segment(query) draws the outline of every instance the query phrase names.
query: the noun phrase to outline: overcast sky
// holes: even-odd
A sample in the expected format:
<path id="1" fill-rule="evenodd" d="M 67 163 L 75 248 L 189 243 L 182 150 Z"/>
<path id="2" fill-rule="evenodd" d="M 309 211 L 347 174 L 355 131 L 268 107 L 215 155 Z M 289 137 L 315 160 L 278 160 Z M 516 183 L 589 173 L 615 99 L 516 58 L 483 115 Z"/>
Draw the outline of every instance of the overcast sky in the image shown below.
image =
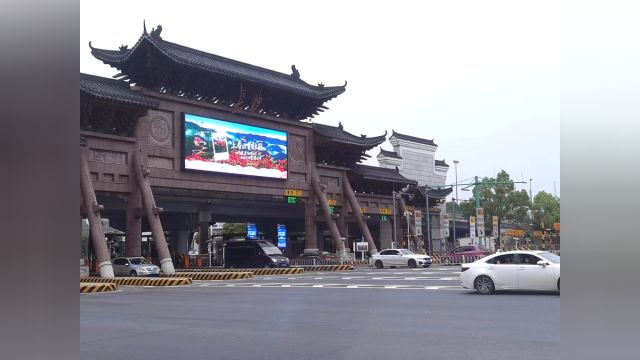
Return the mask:
<path id="1" fill-rule="evenodd" d="M 490 176 L 504 168 L 516 181 L 532 179 L 533 193 L 543 190 L 560 195 L 560 61 L 559 16 L 555 2 L 477 1 L 422 1 L 365 2 L 327 1 L 308 3 L 297 1 L 93 1 L 81 0 L 80 72 L 109 77 L 118 72 L 91 56 L 88 41 L 97 48 L 116 49 L 123 44 L 132 46 L 142 33 L 145 19 L 148 31 L 160 24 L 164 40 L 289 74 L 294 63 L 303 80 L 311 84 L 341 85 L 348 80 L 346 92 L 325 104 L 330 109 L 314 118 L 314 122 L 335 125 L 340 121 L 348 132 L 378 136 L 389 130 L 434 140 L 438 147 L 435 158 L 445 160 L 450 166 L 447 183 L 455 183 L 453 159 L 458 160 L 458 180 L 461 184 L 474 176 Z M 377 148 L 368 153 L 373 157 L 365 163 L 376 165 Z M 470 197 L 472 193 L 460 191 L 461 200 Z M 381 146 L 390 151 L 392 146 L 387 142 Z M 529 190 L 529 183 L 516 186 Z"/>

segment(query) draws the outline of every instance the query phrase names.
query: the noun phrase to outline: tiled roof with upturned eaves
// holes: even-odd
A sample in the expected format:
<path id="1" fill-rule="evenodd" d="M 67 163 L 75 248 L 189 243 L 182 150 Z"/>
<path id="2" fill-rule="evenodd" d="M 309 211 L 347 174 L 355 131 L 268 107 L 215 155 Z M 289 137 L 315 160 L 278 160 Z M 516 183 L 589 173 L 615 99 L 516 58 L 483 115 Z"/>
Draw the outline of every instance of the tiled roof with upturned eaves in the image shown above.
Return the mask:
<path id="1" fill-rule="evenodd" d="M 438 146 L 434 143 L 433 139 L 429 140 L 429 139 L 420 138 L 408 135 L 401 134 L 396 132 L 393 129 L 391 137 L 395 137 L 399 139 L 408 141 L 416 143 L 424 144 L 432 146 Z"/>
<path id="2" fill-rule="evenodd" d="M 340 126 L 338 127 L 316 123 L 314 123 L 313 126 L 314 131 L 323 136 L 335 142 L 359 146 L 370 149 L 383 143 L 386 139 L 386 133 L 383 135 L 375 137 L 357 136 L 343 130 Z"/>
<path id="3" fill-rule="evenodd" d="M 352 172 L 358 175 L 366 180 L 375 180 L 380 181 L 393 182 L 403 184 L 412 184 L 416 186 L 417 182 L 409 179 L 400 174 L 400 172 L 396 169 L 383 168 L 379 167 L 360 164 L 357 164 L 352 167 Z"/>
<path id="4" fill-rule="evenodd" d="M 380 152 L 378 156 L 383 155 L 381 156 L 389 157 L 393 158 L 402 159 L 396 152 L 384 150 L 385 149 L 380 149 Z"/>
<path id="5" fill-rule="evenodd" d="M 121 68 L 137 51 L 149 45 L 155 48 L 173 62 L 220 75 L 233 79 L 249 81 L 258 84 L 315 99 L 328 100 L 341 94 L 345 91 L 346 85 L 329 87 L 311 85 L 298 78 L 289 75 L 198 50 L 160 39 L 145 32 L 131 49 L 117 50 L 108 50 L 91 47 L 91 52 L 94 57 L 116 68 Z"/>
<path id="6" fill-rule="evenodd" d="M 156 109 L 160 106 L 158 101 L 149 97 L 143 95 L 130 89 L 130 85 L 126 82 L 118 80 L 106 78 L 88 74 L 80 73 L 80 92 L 98 99 L 103 100 L 130 105 L 138 106 L 151 109 Z"/>

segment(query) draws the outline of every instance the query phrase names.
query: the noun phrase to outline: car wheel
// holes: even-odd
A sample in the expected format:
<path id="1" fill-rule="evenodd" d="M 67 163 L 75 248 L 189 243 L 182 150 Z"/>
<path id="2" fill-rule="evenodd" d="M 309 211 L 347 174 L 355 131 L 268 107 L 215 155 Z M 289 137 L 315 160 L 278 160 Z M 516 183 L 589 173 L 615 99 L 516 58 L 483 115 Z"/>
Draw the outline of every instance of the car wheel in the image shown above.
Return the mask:
<path id="1" fill-rule="evenodd" d="M 136 271 L 133 270 L 130 272 L 130 276 L 133 277 L 137 277 L 137 275 Z"/>
<path id="2" fill-rule="evenodd" d="M 477 277 L 474 283 L 474 288 L 475 286 L 476 291 L 483 295 L 487 295 L 493 293 L 495 289 L 494 283 L 493 282 L 490 277 L 484 275 Z"/>
<path id="3" fill-rule="evenodd" d="M 408 267 L 411 268 L 416 268 L 417 265 L 415 260 L 414 259 L 410 259 L 408 262 Z"/>
<path id="4" fill-rule="evenodd" d="M 428 264 L 430 265 L 424 265 L 425 268 L 428 268 L 432 265 Z"/>
<path id="5" fill-rule="evenodd" d="M 381 260 L 377 260 L 375 263 L 376 268 L 379 269 L 383 269 L 384 267 L 383 262 Z"/>

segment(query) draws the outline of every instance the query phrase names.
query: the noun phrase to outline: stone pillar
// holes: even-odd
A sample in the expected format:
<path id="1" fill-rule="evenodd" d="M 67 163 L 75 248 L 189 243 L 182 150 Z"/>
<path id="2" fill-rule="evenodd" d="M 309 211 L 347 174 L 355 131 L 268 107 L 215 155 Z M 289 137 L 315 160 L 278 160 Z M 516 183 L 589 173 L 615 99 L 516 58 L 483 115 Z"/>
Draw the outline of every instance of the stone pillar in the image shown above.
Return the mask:
<path id="1" fill-rule="evenodd" d="M 351 248 L 349 244 L 349 239 L 348 224 L 346 220 L 346 206 L 342 206 L 339 213 L 338 212 L 338 216 L 336 219 L 336 224 L 338 228 L 339 232 L 345 240 L 345 247 L 351 249 Z"/>
<path id="2" fill-rule="evenodd" d="M 363 215 L 360 210 L 361 208 L 353 190 L 348 180 L 346 173 L 343 173 L 342 179 L 343 188 L 343 192 L 349 202 L 352 209 L 358 225 L 365 240 L 368 244 L 369 250 L 369 255 L 374 255 L 378 253 L 377 249 Z"/>
<path id="3" fill-rule="evenodd" d="M 81 150 L 81 182 L 81 190 L 84 209 L 90 224 L 90 232 L 93 246 L 96 256 L 96 260 L 98 264 L 100 276 L 107 278 L 114 278 L 113 268 L 110 259 L 110 254 L 108 249 L 100 215 L 100 211 L 103 207 L 97 203 L 92 181 L 87 162 L 85 151 Z"/>
<path id="4" fill-rule="evenodd" d="M 321 186 L 319 179 L 314 169 L 312 176 L 312 184 L 314 191 L 314 193 L 320 204 L 320 208 L 322 212 L 330 232 L 333 240 L 336 247 L 337 252 L 341 258 L 345 258 L 344 245 L 342 241 L 341 236 L 335 223 L 330 213 L 326 195 L 323 191 L 324 186 Z"/>
<path id="5" fill-rule="evenodd" d="M 168 274 L 176 273 L 171 259 L 166 240 L 159 216 L 161 210 L 156 206 L 150 184 L 147 178 L 150 172 L 143 164 L 142 159 L 142 155 L 140 150 L 134 150 L 132 153 L 132 169 L 136 179 L 141 195 L 143 208 L 150 226 L 156 249 L 159 259 L 162 272 Z"/>
<path id="6" fill-rule="evenodd" d="M 125 251 L 125 256 L 130 257 L 134 257 L 141 256 L 142 237 L 141 235 L 142 231 L 141 204 L 140 192 L 138 190 L 134 185 L 134 189 L 128 198 L 126 213 L 126 228 Z"/>
<path id="7" fill-rule="evenodd" d="M 408 233 L 410 236 L 411 242 L 407 244 L 407 248 L 411 250 L 411 246 L 410 243 L 411 243 L 415 246 L 417 246 L 416 241 L 417 243 L 417 233 L 415 225 L 415 218 L 413 222 L 409 216 L 408 225 Z M 404 221 L 407 222 L 407 215 L 408 211 L 404 199 L 400 196 L 399 201 L 401 212 L 406 215 L 404 215 Z M 404 241 L 408 240 L 405 237 Z"/>
<path id="8" fill-rule="evenodd" d="M 199 254 L 208 254 L 208 245 L 207 241 L 209 240 L 209 227 L 211 224 L 211 212 L 207 210 L 198 210 L 199 236 Z"/>
<path id="9" fill-rule="evenodd" d="M 315 199 L 311 196 L 306 199 L 305 206 L 305 247 L 304 251 L 310 252 L 314 252 L 318 251 L 317 236 L 316 209 Z"/>
<path id="10" fill-rule="evenodd" d="M 383 221 L 385 222 L 380 222 L 380 245 L 382 249 L 389 248 L 391 248 L 392 240 L 392 233 L 393 229 L 392 222 L 390 221 Z"/>

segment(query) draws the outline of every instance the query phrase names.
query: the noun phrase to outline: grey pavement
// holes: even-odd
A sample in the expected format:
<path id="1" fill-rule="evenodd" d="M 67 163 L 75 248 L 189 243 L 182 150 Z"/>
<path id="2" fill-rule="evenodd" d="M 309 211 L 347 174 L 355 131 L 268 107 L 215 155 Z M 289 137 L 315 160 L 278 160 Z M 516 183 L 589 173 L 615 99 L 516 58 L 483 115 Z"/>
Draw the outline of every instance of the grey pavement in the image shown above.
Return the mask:
<path id="1" fill-rule="evenodd" d="M 439 269 L 381 269 L 359 268 L 349 272 L 308 273 L 297 276 L 267 276 L 238 281 L 194 281 L 193 285 L 182 287 L 121 287 L 119 292 L 81 295 L 80 301 L 81 359 L 141 358 L 146 359 L 333 359 L 554 359 L 559 351 L 559 327 L 560 297 L 557 293 L 505 292 L 489 296 L 481 296 L 460 287 L 457 279 L 459 266 Z"/>

